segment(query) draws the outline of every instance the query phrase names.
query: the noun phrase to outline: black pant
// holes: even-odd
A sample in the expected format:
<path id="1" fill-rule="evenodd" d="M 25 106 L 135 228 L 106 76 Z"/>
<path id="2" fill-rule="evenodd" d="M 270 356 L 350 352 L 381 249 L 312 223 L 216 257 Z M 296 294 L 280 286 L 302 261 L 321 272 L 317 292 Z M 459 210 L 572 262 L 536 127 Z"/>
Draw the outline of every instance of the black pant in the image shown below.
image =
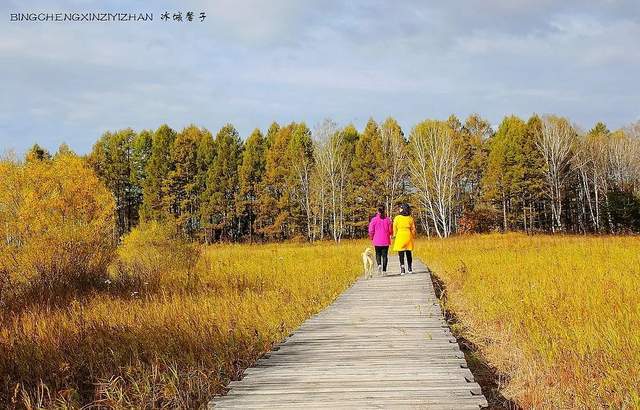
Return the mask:
<path id="1" fill-rule="evenodd" d="M 389 246 L 375 246 L 376 258 L 377 264 L 378 266 L 382 266 L 383 272 L 386 272 L 387 270 L 388 256 L 388 252 Z"/>
<path id="2" fill-rule="evenodd" d="M 412 271 L 412 253 L 409 249 L 404 251 L 399 251 L 399 255 L 400 265 L 402 266 L 404 265 L 405 255 L 406 254 L 408 270 Z"/>

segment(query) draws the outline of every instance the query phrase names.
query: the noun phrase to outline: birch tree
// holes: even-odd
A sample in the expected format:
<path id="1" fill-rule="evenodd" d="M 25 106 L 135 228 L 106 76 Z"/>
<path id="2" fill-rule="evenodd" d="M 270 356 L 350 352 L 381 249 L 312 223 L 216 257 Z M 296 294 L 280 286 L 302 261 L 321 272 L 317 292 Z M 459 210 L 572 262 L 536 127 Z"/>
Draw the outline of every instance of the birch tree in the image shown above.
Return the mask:
<path id="1" fill-rule="evenodd" d="M 602 218 L 601 213 L 603 198 L 605 198 L 608 190 L 608 176 L 609 172 L 608 157 L 608 145 L 609 131 L 603 123 L 598 123 L 593 129 L 578 139 L 572 161 L 573 167 L 578 176 L 580 184 L 579 192 L 580 193 L 582 213 L 589 219 L 594 231 L 600 232 L 602 228 Z"/>
<path id="2" fill-rule="evenodd" d="M 542 135 L 537 143 L 538 148 L 544 157 L 547 186 L 552 216 L 552 232 L 563 231 L 562 219 L 563 203 L 566 182 L 571 170 L 570 163 L 572 157 L 576 133 L 574 129 L 570 124 L 567 119 L 554 116 L 544 116 L 542 123 Z"/>
<path id="3" fill-rule="evenodd" d="M 410 138 L 410 146 L 411 158 L 410 165 L 411 177 L 419 198 L 420 203 L 426 214 L 432 221 L 436 232 L 439 237 L 447 237 L 453 232 L 453 212 L 462 158 L 461 149 L 454 139 L 450 128 L 446 123 L 438 121 L 424 121 L 413 128 Z"/>
<path id="4" fill-rule="evenodd" d="M 333 121 L 326 119 L 313 130 L 313 138 L 315 146 L 314 155 L 318 170 L 317 177 L 318 197 L 321 202 L 320 207 L 321 217 L 320 215 L 321 231 L 324 227 L 325 213 L 325 202 L 328 207 L 331 234 L 334 241 L 339 242 L 342 236 L 344 227 L 344 198 L 348 164 L 344 155 L 342 135 Z"/>
<path id="5" fill-rule="evenodd" d="M 640 178 L 640 124 L 637 123 L 633 125 L 612 134 L 609 143 L 608 155 L 612 181 L 619 189 L 624 190 L 630 189 L 634 191 L 637 187 L 637 183 Z"/>

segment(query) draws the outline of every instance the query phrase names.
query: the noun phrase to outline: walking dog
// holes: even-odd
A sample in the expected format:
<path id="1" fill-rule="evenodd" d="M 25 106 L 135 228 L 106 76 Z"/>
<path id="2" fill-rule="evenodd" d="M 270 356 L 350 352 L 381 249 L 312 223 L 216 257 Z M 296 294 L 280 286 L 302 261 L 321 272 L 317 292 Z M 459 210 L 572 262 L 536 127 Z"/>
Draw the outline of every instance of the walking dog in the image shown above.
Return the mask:
<path id="1" fill-rule="evenodd" d="M 369 247 L 367 247 L 362 254 L 362 258 L 365 278 L 370 280 L 373 276 L 375 263 L 374 262 L 374 257 L 372 249 Z"/>

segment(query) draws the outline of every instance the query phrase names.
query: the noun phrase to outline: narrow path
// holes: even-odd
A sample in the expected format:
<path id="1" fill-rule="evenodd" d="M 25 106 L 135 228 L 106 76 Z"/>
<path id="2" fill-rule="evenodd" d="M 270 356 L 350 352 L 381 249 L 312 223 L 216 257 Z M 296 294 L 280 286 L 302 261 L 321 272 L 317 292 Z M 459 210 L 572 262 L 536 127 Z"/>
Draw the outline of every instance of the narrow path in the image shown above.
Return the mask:
<path id="1" fill-rule="evenodd" d="M 370 280 L 360 279 L 325 310 L 308 320 L 272 352 L 245 371 L 242 381 L 231 381 L 229 394 L 212 399 L 208 407 L 223 408 L 421 408 L 479 409 L 487 403 L 444 319 L 425 265 L 414 259 L 415 274 L 400 276 L 398 263 L 395 256 L 390 263 L 390 274 L 386 277 L 375 277 Z"/>

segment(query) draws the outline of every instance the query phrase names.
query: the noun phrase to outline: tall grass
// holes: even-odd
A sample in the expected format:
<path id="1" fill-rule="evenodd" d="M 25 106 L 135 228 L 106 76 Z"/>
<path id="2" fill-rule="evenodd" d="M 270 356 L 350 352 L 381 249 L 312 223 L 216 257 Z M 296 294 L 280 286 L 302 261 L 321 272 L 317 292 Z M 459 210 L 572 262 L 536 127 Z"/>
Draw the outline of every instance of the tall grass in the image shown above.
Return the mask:
<path id="1" fill-rule="evenodd" d="M 306 318 L 326 306 L 354 280 L 360 271 L 357 260 L 359 246 L 354 243 L 339 245 L 328 244 L 216 245 L 203 248 L 176 242 L 169 232 L 154 226 L 148 228 L 154 234 L 135 232 L 124 241 L 103 288 L 62 308 L 31 308 L 14 315 L 0 325 L 0 407 L 77 407 L 88 404 L 119 408 L 194 408 L 202 405 L 275 343 L 282 339 Z"/>
<path id="2" fill-rule="evenodd" d="M 457 237 L 446 240 L 420 241 L 416 252 L 446 284 L 448 307 L 459 319 L 462 334 L 476 344 L 487 361 L 510 379 L 503 393 L 526 408 L 536 407 L 563 408 L 640 407 L 640 237 L 527 236 L 517 234 L 495 235 Z"/>
<path id="3" fill-rule="evenodd" d="M 21 303 L 22 309 L 6 309 L 0 328 L 0 408 L 77 407 L 89 405 L 111 408 L 192 408 L 201 406 L 261 355 L 311 315 L 325 307 L 357 277 L 361 269 L 358 256 L 365 242 L 330 244 L 215 245 L 206 247 L 181 242 L 170 227 L 153 224 L 136 229 L 124 239 L 101 284 L 73 296 L 67 304 Z M 475 343 L 489 363 L 509 379 L 503 393 L 525 407 L 578 408 L 640 407 L 640 237 L 529 236 L 510 234 L 456 237 L 446 240 L 419 240 L 416 252 L 447 285 L 447 307 L 458 315 L 460 333 Z"/>

